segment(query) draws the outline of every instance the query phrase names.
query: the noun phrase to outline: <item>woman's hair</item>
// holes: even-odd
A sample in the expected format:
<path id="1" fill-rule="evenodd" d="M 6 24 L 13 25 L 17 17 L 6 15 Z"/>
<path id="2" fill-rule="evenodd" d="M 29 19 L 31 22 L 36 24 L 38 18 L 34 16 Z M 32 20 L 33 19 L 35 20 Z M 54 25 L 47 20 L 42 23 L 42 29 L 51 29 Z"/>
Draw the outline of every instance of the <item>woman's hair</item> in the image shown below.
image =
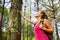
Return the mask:
<path id="1" fill-rule="evenodd" d="M 43 10 L 42 12 L 41 10 L 41 14 L 43 14 L 42 17 L 42 19 L 48 19 L 48 17 Z"/>

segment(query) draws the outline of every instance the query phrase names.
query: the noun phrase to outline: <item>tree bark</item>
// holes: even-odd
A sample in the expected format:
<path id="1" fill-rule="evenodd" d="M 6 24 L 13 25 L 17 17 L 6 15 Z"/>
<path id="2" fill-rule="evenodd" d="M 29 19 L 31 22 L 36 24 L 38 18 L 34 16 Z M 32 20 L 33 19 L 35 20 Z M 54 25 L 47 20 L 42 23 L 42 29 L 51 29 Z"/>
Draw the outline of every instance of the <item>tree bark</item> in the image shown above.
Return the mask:
<path id="1" fill-rule="evenodd" d="M 3 3 L 1 15 L 0 27 L 0 40 L 2 40 L 2 29 L 3 23 L 2 25 L 3 21 L 4 11 L 5 0 L 3 0 Z"/>
<path id="2" fill-rule="evenodd" d="M 53 0 L 52 1 L 52 7 L 53 11 L 52 11 L 55 24 L 53 25 L 55 25 L 56 33 L 56 38 L 57 36 L 56 40 L 60 40 L 59 39 L 58 31 L 57 24 L 55 13 L 54 7 Z"/>
<path id="3" fill-rule="evenodd" d="M 21 40 L 21 18 L 20 14 L 22 10 L 22 0 L 11 0 L 11 5 L 10 12 L 9 25 L 10 32 L 9 30 L 10 34 L 9 32 L 10 38 L 9 40 Z M 13 28 L 17 31 L 11 32 L 11 31 L 10 27 L 11 28 Z"/>
<path id="4" fill-rule="evenodd" d="M 36 0 L 37 4 L 37 11 L 39 11 L 39 3 L 38 5 L 39 0 Z"/>

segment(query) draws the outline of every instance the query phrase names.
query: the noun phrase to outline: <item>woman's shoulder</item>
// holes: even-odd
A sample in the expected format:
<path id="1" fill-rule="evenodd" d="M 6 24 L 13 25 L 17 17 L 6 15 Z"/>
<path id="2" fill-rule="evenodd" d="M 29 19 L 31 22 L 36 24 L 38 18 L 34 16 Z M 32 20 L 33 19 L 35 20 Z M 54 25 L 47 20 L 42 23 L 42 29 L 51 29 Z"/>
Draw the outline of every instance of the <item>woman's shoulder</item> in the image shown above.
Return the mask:
<path id="1" fill-rule="evenodd" d="M 49 19 L 44 19 L 44 21 L 49 21 Z"/>
<path id="2" fill-rule="evenodd" d="M 44 19 L 44 23 L 50 23 L 49 19 Z"/>

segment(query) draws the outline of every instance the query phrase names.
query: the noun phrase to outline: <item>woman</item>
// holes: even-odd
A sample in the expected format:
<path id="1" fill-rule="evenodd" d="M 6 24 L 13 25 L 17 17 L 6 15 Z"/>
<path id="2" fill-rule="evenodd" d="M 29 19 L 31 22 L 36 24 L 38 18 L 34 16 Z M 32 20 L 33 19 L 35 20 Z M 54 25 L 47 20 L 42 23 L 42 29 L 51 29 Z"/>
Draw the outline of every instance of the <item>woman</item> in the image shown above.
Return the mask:
<path id="1" fill-rule="evenodd" d="M 47 36 L 46 32 L 49 33 L 53 33 L 53 29 L 50 23 L 46 14 L 44 14 L 46 13 L 42 11 L 38 11 L 35 16 L 38 21 L 36 22 L 31 20 L 25 16 L 24 17 L 21 13 L 20 15 L 26 20 L 31 23 L 35 25 L 34 28 L 34 30 L 35 40 L 49 40 L 48 36 Z"/>

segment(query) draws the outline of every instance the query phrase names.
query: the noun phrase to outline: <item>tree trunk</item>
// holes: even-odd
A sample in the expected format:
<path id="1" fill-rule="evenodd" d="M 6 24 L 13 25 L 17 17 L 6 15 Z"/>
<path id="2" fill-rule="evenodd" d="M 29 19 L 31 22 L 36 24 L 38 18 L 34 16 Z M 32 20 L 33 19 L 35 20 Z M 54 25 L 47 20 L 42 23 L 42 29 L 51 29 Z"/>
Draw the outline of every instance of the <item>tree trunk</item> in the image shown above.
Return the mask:
<path id="1" fill-rule="evenodd" d="M 3 21 L 4 11 L 5 0 L 3 0 L 3 3 L 1 15 L 0 27 L 0 40 L 2 40 L 2 29 L 3 23 L 2 25 Z"/>
<path id="2" fill-rule="evenodd" d="M 1 32 L 2 25 L 0 20 L 0 40 L 3 38 L 1 38 L 2 36 L 2 30 Z"/>
<path id="3" fill-rule="evenodd" d="M 55 24 L 54 23 L 56 32 L 56 38 L 57 36 L 56 40 L 59 40 L 58 30 L 57 25 L 56 17 L 55 14 L 54 5 L 53 1 L 55 0 L 52 0 L 52 7 L 53 11 L 52 11 Z"/>
<path id="4" fill-rule="evenodd" d="M 39 3 L 38 5 L 39 0 L 36 0 L 37 4 L 37 11 L 39 11 Z"/>
<path id="5" fill-rule="evenodd" d="M 22 0 L 11 0 L 11 5 L 10 12 L 9 25 L 9 26 L 10 31 L 9 30 L 10 39 L 7 40 L 21 40 L 21 18 L 20 14 L 22 10 Z M 10 28 L 16 29 L 13 31 L 15 32 L 11 32 L 12 30 Z"/>

